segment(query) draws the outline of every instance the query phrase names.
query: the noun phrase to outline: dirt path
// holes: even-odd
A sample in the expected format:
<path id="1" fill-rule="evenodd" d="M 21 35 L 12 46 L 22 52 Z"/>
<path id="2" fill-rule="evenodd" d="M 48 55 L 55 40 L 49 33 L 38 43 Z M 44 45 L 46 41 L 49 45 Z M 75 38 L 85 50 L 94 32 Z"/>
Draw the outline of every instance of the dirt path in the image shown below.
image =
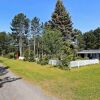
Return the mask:
<path id="1" fill-rule="evenodd" d="M 34 86 L 26 82 L 22 79 L 21 79 L 14 81 L 5 83 L 1 86 L 3 87 L 0 87 L 0 100 L 58 100 L 54 97 L 52 97 L 46 96 L 40 88 L 36 86 Z M 2 78 L 7 77 L 12 77 L 10 78 L 16 77 L 13 73 L 9 72 L 9 73 L 3 76 Z"/>

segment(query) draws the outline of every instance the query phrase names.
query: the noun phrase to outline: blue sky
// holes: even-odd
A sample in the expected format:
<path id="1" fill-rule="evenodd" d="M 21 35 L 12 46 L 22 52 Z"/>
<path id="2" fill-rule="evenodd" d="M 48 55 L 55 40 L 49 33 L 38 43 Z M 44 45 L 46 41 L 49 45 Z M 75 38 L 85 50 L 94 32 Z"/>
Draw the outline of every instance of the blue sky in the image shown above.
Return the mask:
<path id="1" fill-rule="evenodd" d="M 24 13 L 26 14 L 28 18 L 32 19 L 35 16 L 39 17 L 42 22 L 44 22 L 50 20 L 52 14 L 54 10 L 55 6 L 57 0 L 1 0 L 0 3 L 0 31 L 10 31 L 10 24 L 12 19 L 16 14 L 20 13 Z M 73 26 L 75 28 L 79 29 L 83 32 L 90 31 L 88 30 L 94 29 L 98 27 L 100 27 L 100 0 L 63 0 L 63 2 L 66 8 L 69 12 L 72 18 Z"/>

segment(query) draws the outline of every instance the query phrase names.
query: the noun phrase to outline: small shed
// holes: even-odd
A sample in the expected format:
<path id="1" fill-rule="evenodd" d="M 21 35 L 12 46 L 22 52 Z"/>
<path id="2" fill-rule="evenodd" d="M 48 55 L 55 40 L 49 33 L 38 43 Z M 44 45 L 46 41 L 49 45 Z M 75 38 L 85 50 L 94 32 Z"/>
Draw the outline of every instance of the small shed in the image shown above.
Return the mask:
<path id="1" fill-rule="evenodd" d="M 76 53 L 83 58 L 88 57 L 86 58 L 93 59 L 100 59 L 100 50 L 83 50 Z"/>
<path id="2" fill-rule="evenodd" d="M 62 64 L 60 60 L 54 60 L 53 59 L 49 60 L 49 63 L 47 64 L 55 66 L 57 65 L 61 65 Z"/>

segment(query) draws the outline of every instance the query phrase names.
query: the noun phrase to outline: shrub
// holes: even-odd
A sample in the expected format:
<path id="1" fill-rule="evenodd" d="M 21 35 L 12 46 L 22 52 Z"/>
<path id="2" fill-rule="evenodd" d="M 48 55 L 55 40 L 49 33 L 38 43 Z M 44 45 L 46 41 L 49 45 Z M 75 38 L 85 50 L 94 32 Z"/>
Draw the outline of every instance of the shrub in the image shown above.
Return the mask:
<path id="1" fill-rule="evenodd" d="M 44 65 L 48 64 L 49 57 L 45 55 L 46 56 L 42 56 L 44 57 L 40 59 L 38 63 L 42 65 Z"/>
<path id="2" fill-rule="evenodd" d="M 68 68 L 70 61 L 72 61 L 74 57 L 74 55 L 72 53 L 71 55 L 65 56 L 62 58 L 62 65 L 60 66 L 63 70 L 64 69 Z"/>
<path id="3" fill-rule="evenodd" d="M 8 53 L 8 54 L 4 56 L 10 59 L 13 59 L 14 57 L 14 53 Z"/>
<path id="4" fill-rule="evenodd" d="M 24 58 L 25 56 L 24 60 L 27 61 L 33 62 L 34 60 L 34 52 L 31 50 L 26 50 L 24 53 Z"/>
<path id="5" fill-rule="evenodd" d="M 87 57 L 81 58 L 83 57 L 77 56 L 75 60 L 89 60 L 89 58 Z"/>

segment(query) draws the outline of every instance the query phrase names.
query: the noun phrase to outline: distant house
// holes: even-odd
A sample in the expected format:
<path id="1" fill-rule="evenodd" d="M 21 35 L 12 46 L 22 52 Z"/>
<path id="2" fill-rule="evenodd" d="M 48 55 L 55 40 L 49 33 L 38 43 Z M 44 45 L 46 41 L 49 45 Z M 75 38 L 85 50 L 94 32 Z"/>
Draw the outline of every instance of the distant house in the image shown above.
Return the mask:
<path id="1" fill-rule="evenodd" d="M 100 50 L 83 50 L 79 52 L 76 53 L 83 58 L 88 57 L 90 59 L 100 59 Z"/>

